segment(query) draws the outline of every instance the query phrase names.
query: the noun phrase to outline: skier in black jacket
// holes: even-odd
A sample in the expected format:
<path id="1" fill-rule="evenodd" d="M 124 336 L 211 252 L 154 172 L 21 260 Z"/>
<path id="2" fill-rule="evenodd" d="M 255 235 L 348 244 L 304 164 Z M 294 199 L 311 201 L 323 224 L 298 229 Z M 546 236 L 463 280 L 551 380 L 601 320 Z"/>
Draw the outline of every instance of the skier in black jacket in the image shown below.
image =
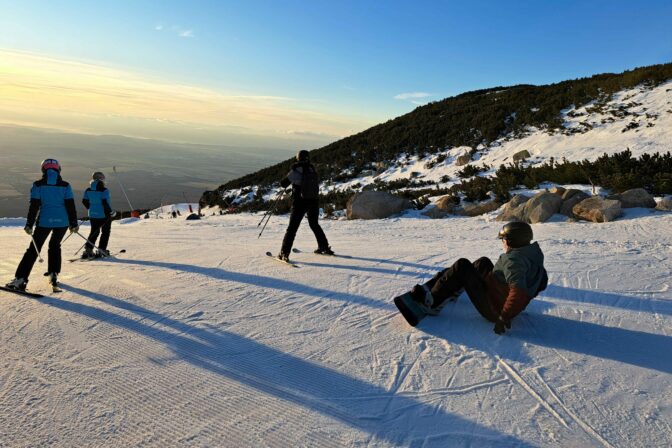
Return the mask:
<path id="1" fill-rule="evenodd" d="M 297 162 L 293 164 L 288 174 L 281 182 L 281 187 L 286 188 L 292 184 L 292 196 L 293 200 L 290 219 L 278 258 L 284 261 L 288 261 L 290 252 L 298 229 L 303 218 L 307 214 L 310 227 L 317 239 L 318 247 L 314 253 L 330 255 L 334 254 L 323 231 L 318 222 L 319 212 L 319 183 L 317 173 L 314 166 L 309 162 L 309 152 L 305 150 L 300 150 L 296 157 Z"/>

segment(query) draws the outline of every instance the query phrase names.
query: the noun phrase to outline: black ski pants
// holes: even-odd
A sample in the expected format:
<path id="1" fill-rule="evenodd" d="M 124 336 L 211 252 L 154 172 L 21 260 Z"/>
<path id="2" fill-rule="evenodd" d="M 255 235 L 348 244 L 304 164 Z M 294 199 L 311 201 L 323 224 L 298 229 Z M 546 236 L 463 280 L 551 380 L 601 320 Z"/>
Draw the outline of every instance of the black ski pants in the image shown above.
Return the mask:
<path id="1" fill-rule="evenodd" d="M 281 251 L 281 253 L 289 255 L 298 229 L 304 216 L 307 215 L 310 228 L 315 235 L 319 248 L 327 248 L 329 245 L 327 238 L 318 222 L 319 212 L 319 204 L 317 199 L 297 199 L 293 203 L 288 227 L 284 236 Z"/>
<path id="2" fill-rule="evenodd" d="M 57 228 L 46 228 L 37 226 L 33 233 L 33 237 L 38 250 L 41 250 L 48 236 L 51 233 L 48 249 L 48 272 L 53 273 L 60 273 L 61 267 L 61 242 L 68 228 L 67 227 Z M 16 271 L 15 277 L 27 280 L 32 270 L 34 264 L 38 256 L 38 254 L 31 241 Z"/>
<path id="3" fill-rule="evenodd" d="M 452 266 L 437 273 L 426 285 L 431 289 L 434 300 L 434 307 L 438 306 L 461 289 L 464 288 L 472 303 L 481 315 L 488 320 L 492 322 L 496 321 L 498 317 L 498 313 L 493 309 L 487 295 L 487 285 L 484 279 L 486 275 L 492 271 L 494 266 L 490 259 L 486 257 L 481 257 L 472 263 L 468 260 L 464 258 L 459 259 Z"/>
<path id="4" fill-rule="evenodd" d="M 91 218 L 90 221 L 91 228 L 87 243 L 87 249 L 92 251 L 100 232 L 100 241 L 97 247 L 102 250 L 106 250 L 108 245 L 111 229 L 111 219 L 107 218 Z"/>

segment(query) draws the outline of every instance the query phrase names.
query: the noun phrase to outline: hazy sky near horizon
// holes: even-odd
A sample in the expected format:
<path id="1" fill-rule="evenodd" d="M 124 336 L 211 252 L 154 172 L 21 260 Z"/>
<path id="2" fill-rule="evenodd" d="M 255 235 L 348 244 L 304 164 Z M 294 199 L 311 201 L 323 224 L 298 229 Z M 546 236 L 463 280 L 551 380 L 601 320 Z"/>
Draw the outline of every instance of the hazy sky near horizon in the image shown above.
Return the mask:
<path id="1" fill-rule="evenodd" d="M 479 88 L 527 83 L 544 84 L 605 72 L 618 72 L 636 67 L 672 61 L 672 1 L 582 1 L 366 1 L 287 0 L 205 1 L 23 1 L 0 0 L 0 122 L 92 134 L 113 134 L 181 142 L 270 147 L 317 147 L 408 112 L 421 104 Z"/>

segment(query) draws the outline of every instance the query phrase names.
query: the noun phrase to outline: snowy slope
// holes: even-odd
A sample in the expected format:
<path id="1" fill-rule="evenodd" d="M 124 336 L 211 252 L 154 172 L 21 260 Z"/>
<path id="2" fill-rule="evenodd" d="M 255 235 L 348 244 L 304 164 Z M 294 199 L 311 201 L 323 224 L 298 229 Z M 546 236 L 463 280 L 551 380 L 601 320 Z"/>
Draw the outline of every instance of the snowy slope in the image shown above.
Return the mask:
<path id="1" fill-rule="evenodd" d="M 293 269 L 264 257 L 265 250 L 278 250 L 288 217 L 274 217 L 262 238 L 256 239 L 259 215 L 208 216 L 200 221 L 148 219 L 113 225 L 112 249 L 128 249 L 119 260 L 65 263 L 61 277 L 65 292 L 38 301 L 0 292 L 0 446 L 228 446 L 232 447 L 341 446 L 471 446 L 632 447 L 671 446 L 672 432 L 672 215 L 632 209 L 623 220 L 603 224 L 550 222 L 533 228 L 546 255 L 551 285 L 514 323 L 508 334 L 498 337 L 464 297 L 413 329 L 398 315 L 390 299 L 460 257 L 498 256 L 501 248 L 495 236 L 500 225 L 490 217 L 425 220 L 405 218 L 376 221 L 329 221 L 322 223 L 335 250 L 351 257 L 324 258 L 310 253 L 293 254 L 301 268 Z M 9 280 L 27 243 L 19 223 L 0 227 L 0 278 Z M 309 251 L 316 245 L 306 224 L 297 236 L 297 247 Z M 36 264 L 29 288 L 45 292 L 41 265 Z M 81 240 L 72 237 L 65 245 L 65 254 L 74 253 Z"/>
<path id="2" fill-rule="evenodd" d="M 569 161 L 594 160 L 606 153 L 612 155 L 630 149 L 634 157 L 657 152 L 664 153 L 672 150 L 672 80 L 655 87 L 642 86 L 618 92 L 610 97 L 582 106 L 568 108 L 560 113 L 564 126 L 563 130 L 554 132 L 528 127 L 527 131 L 518 135 L 508 135 L 490 143 L 487 147 L 483 145 L 474 148 L 467 146 L 447 148 L 426 157 L 403 154 L 396 160 L 388 161 L 387 168 L 381 171 L 371 170 L 358 177 L 342 182 L 326 183 L 321 186 L 322 193 L 351 189 L 358 190 L 377 181 L 387 182 L 409 179 L 428 182 L 446 188 L 462 182 L 457 173 L 465 168 L 456 164 L 458 157 L 474 152 L 470 165 L 481 167 L 485 164 L 490 168 L 479 175 L 492 176 L 500 165 L 512 163 L 515 153 L 526 150 L 532 155 L 525 163 L 534 166 L 548 162 L 552 158 L 560 162 L 564 157 Z M 224 191 L 223 197 L 237 197 L 234 204 L 252 200 L 257 190 L 255 186 L 250 189 L 236 189 Z M 264 196 L 268 201 L 279 191 L 279 186 Z"/>

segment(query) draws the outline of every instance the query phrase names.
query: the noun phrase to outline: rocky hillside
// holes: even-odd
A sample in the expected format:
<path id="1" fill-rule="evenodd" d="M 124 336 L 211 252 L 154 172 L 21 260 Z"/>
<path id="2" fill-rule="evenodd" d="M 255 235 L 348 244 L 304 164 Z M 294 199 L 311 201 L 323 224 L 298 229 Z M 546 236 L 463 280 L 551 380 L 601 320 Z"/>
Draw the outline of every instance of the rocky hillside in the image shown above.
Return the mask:
<path id="1" fill-rule="evenodd" d="M 478 200 L 490 196 L 508 196 L 508 190 L 519 184 L 528 185 L 549 180 L 559 173 L 577 183 L 612 182 L 615 189 L 642 187 L 657 193 L 672 193 L 672 179 L 651 174 L 648 178 L 636 175 L 624 180 L 618 165 L 647 165 L 646 155 L 663 154 L 655 163 L 656 170 L 667 167 L 672 134 L 672 63 L 640 68 L 619 74 L 606 74 L 544 86 L 519 85 L 469 92 L 420 107 L 410 113 L 313 151 L 311 156 L 321 172 L 323 201 L 327 208 L 343 208 L 344 202 L 353 192 L 369 189 L 392 191 L 412 199 L 429 198 L 450 193 L 463 200 Z M 288 160 L 224 184 L 215 191 L 203 194 L 202 203 L 224 207 L 233 203 L 248 209 L 260 209 L 278 191 L 277 183 L 286 173 L 292 161 Z M 594 166 L 586 163 L 596 161 L 602 156 L 602 165 Z M 507 181 L 494 186 L 493 178 Z"/>

